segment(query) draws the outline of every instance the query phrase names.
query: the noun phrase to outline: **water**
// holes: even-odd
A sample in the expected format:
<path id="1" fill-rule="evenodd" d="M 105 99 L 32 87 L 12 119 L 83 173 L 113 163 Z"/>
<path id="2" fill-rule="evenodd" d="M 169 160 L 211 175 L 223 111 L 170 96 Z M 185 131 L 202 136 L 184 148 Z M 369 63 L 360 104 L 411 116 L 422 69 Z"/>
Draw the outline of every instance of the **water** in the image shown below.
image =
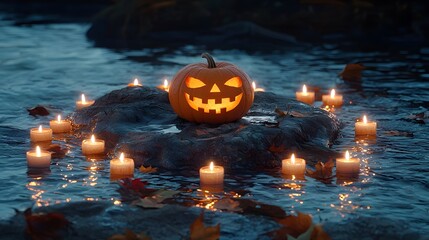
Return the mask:
<path id="1" fill-rule="evenodd" d="M 429 48 L 415 49 L 411 51 L 371 52 L 344 51 L 333 45 L 302 47 L 268 53 L 247 53 L 239 50 L 213 51 L 212 55 L 219 59 L 234 62 L 249 74 L 262 87 L 269 91 L 292 97 L 295 91 L 304 83 L 326 89 L 335 88 L 346 97 L 346 105 L 335 112 L 344 124 L 340 137 L 332 148 L 343 153 L 347 148 L 363 162 L 358 182 L 324 184 L 308 177 L 306 181 L 299 181 L 293 187 L 276 172 L 249 171 L 238 176 L 225 175 L 228 188 L 248 190 L 247 198 L 280 206 L 288 212 L 299 211 L 312 214 L 316 222 L 340 222 L 359 217 L 372 217 L 383 216 L 394 221 L 407 221 L 413 230 L 429 234 L 428 218 L 429 210 L 429 139 L 427 125 L 407 120 L 408 115 L 428 111 L 429 103 L 429 60 Z M 164 78 L 169 78 L 185 64 L 201 61 L 198 56 L 204 49 L 193 46 L 187 46 L 180 49 L 147 49 L 139 51 L 113 51 L 93 47 L 84 34 L 89 25 L 69 24 L 36 25 L 29 27 L 17 27 L 4 19 L 0 23 L 0 136 L 0 192 L 0 215 L 3 219 L 11 216 L 14 208 L 23 209 L 32 205 L 45 206 L 72 201 L 110 201 L 119 204 L 120 195 L 116 192 L 117 184 L 109 182 L 108 161 L 89 162 L 80 154 L 80 140 L 75 138 L 59 139 L 54 142 L 70 149 L 64 159 L 54 159 L 50 174 L 38 178 L 27 174 L 25 152 L 30 148 L 29 129 L 44 123 L 45 127 L 52 116 L 35 118 L 27 114 L 26 109 L 38 104 L 49 106 L 54 113 L 69 114 L 73 111 L 75 101 L 82 91 L 91 98 L 97 98 L 115 89 L 122 88 L 135 77 L 139 77 L 145 85 L 154 86 L 161 84 Z M 175 189 L 186 187 L 194 188 L 198 187 L 198 176 L 195 170 L 163 171 L 153 174 L 136 174 L 150 182 L 153 187 Z M 378 137 L 375 143 L 360 141 L 356 142 L 354 138 L 354 122 L 364 113 L 378 123 Z M 365 71 L 361 82 L 353 84 L 342 81 L 336 76 L 348 62 L 362 62 L 370 68 Z M 399 133 L 413 133 L 410 137 Z"/>

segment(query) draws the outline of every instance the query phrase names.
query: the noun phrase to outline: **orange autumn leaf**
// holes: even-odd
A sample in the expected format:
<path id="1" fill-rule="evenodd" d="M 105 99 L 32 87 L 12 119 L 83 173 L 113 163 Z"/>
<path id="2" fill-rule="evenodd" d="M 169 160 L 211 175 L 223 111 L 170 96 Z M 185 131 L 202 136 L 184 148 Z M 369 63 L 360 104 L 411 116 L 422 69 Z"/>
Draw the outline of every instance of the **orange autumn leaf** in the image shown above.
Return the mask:
<path id="1" fill-rule="evenodd" d="M 145 167 L 142 165 L 139 169 L 140 172 L 143 173 L 153 173 L 157 172 L 157 168 L 154 168 L 150 166 L 149 167 Z"/>
<path id="2" fill-rule="evenodd" d="M 361 79 L 362 71 L 366 68 L 363 64 L 359 63 L 353 63 L 351 64 L 347 64 L 341 73 L 339 73 L 339 76 L 343 79 L 347 81 L 358 81 Z"/>
<path id="3" fill-rule="evenodd" d="M 297 216 L 290 215 L 277 221 L 283 226 L 281 228 L 269 234 L 276 240 L 286 240 L 284 239 L 292 240 L 296 239 L 297 240 L 332 240 L 327 233 L 323 231 L 322 227 L 318 225 L 313 224 L 311 216 L 303 213 L 298 212 Z"/>
<path id="4" fill-rule="evenodd" d="M 332 170 L 334 166 L 334 162 L 331 160 L 327 161 L 329 162 L 324 163 L 319 161 L 315 166 L 315 170 L 314 171 L 307 169 L 307 175 L 315 179 L 324 181 L 329 180 L 333 177 Z"/>
<path id="5" fill-rule="evenodd" d="M 142 232 L 139 234 L 135 233 L 132 231 L 128 229 L 125 229 L 125 234 L 116 234 L 107 239 L 110 240 L 150 240 L 152 239 L 148 236 L 143 232 Z"/>
<path id="6" fill-rule="evenodd" d="M 66 219 L 64 215 L 60 213 L 40 213 L 36 214 L 32 213 L 31 207 L 24 212 L 26 223 L 26 234 L 30 236 L 30 238 L 34 240 L 43 239 L 60 239 L 63 232 L 70 226 L 70 222 Z"/>
<path id="7" fill-rule="evenodd" d="M 204 212 L 202 211 L 199 217 L 191 224 L 190 229 L 190 239 L 193 240 L 215 240 L 220 238 L 220 223 L 215 226 L 210 227 L 206 227 L 203 222 L 204 218 Z"/>

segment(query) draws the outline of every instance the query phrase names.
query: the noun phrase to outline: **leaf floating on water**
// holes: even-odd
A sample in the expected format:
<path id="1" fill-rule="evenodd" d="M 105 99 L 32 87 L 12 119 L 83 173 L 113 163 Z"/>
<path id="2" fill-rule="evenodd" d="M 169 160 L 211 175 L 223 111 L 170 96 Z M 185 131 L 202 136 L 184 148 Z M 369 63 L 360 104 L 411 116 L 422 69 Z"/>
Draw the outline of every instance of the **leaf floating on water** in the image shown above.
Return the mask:
<path id="1" fill-rule="evenodd" d="M 132 231 L 128 229 L 126 229 L 124 234 L 116 234 L 107 239 L 110 240 L 151 240 L 151 238 L 150 237 L 145 234 L 147 233 L 142 232 L 138 234 L 137 234 Z"/>
<path id="2" fill-rule="evenodd" d="M 240 203 L 230 198 L 225 198 L 221 199 L 214 204 L 214 208 L 227 211 L 234 212 L 242 212 L 243 210 L 244 209 L 240 208 Z"/>
<path id="3" fill-rule="evenodd" d="M 240 204 L 239 206 L 242 210 L 243 213 L 250 214 L 261 215 L 276 218 L 284 218 L 286 215 L 285 211 L 280 207 L 278 206 L 266 204 L 258 202 L 248 199 L 240 199 L 238 198 L 233 200 L 237 202 Z"/>
<path id="4" fill-rule="evenodd" d="M 134 204 L 136 205 L 145 208 L 161 208 L 165 206 L 165 204 L 162 204 L 163 201 L 170 198 L 179 193 L 180 193 L 180 191 L 176 191 L 170 190 L 161 189 L 154 192 L 153 192 L 151 196 L 148 196 L 139 200 Z"/>
<path id="5" fill-rule="evenodd" d="M 283 226 L 279 229 L 268 234 L 276 240 L 284 239 L 291 240 L 328 240 L 332 239 L 322 230 L 321 226 L 315 226 L 313 223 L 310 215 L 298 212 L 297 216 L 291 215 L 277 221 Z"/>
<path id="6" fill-rule="evenodd" d="M 307 169 L 307 174 L 308 176 L 318 180 L 320 180 L 324 182 L 330 182 L 330 181 L 332 178 L 333 177 L 332 170 L 334 166 L 334 162 L 331 160 L 327 161 L 329 162 L 324 163 L 319 161 L 315 166 L 315 170 L 314 171 Z"/>
<path id="7" fill-rule="evenodd" d="M 420 124 L 425 124 L 425 120 L 423 119 L 429 118 L 429 116 L 424 112 L 419 112 L 421 113 L 412 114 L 406 117 L 406 120 L 410 120 L 412 122 Z"/>
<path id="8" fill-rule="evenodd" d="M 66 149 L 60 148 L 62 147 L 58 144 L 51 144 L 47 147 L 46 151 L 52 152 L 51 153 L 52 158 L 61 158 L 65 157 L 66 154 L 68 150 Z"/>
<path id="9" fill-rule="evenodd" d="M 123 179 L 122 179 L 118 182 L 121 188 L 118 190 L 121 194 L 122 196 L 127 198 L 130 197 L 132 198 L 132 195 L 142 198 L 149 196 L 158 190 L 155 189 L 147 188 L 148 182 L 144 181 L 144 182 L 139 179 L 140 178 L 134 179 L 129 178 L 125 178 Z"/>
<path id="10" fill-rule="evenodd" d="M 46 116 L 50 114 L 48 110 L 44 107 L 39 105 L 31 109 L 27 109 L 27 110 L 29 113 L 29 115 L 36 116 Z"/>
<path id="11" fill-rule="evenodd" d="M 61 236 L 64 231 L 67 230 L 71 223 L 66 219 L 64 215 L 60 213 L 40 213 L 36 214 L 32 213 L 31 207 L 24 211 L 24 214 L 26 222 L 26 233 L 33 239 L 61 239 Z"/>
<path id="12" fill-rule="evenodd" d="M 410 137 L 414 137 L 414 134 L 412 132 L 402 131 L 393 130 L 389 131 L 385 131 L 384 134 L 388 136 L 401 136 Z"/>
<path id="13" fill-rule="evenodd" d="M 145 167 L 142 165 L 139 169 L 140 172 L 143 173 L 153 173 L 157 172 L 157 168 L 153 168 L 152 166 L 146 167 Z"/>
<path id="14" fill-rule="evenodd" d="M 203 222 L 204 218 L 204 211 L 202 211 L 199 217 L 191 224 L 190 229 L 190 239 L 193 240 L 215 240 L 220 239 L 220 223 L 215 226 L 210 227 L 206 227 Z"/>
<path id="15" fill-rule="evenodd" d="M 350 64 L 347 64 L 340 74 L 339 75 L 341 78 L 347 81 L 360 81 L 362 73 L 362 71 L 366 68 L 363 64 L 359 63 L 354 63 Z"/>

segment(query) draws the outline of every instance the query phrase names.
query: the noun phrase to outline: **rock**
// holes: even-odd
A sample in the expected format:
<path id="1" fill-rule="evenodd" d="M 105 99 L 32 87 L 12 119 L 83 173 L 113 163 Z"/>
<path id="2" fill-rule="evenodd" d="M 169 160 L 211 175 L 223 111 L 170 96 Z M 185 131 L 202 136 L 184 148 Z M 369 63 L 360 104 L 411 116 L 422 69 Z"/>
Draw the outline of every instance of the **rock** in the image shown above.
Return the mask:
<path id="1" fill-rule="evenodd" d="M 165 168 L 174 168 L 186 166 L 199 167 L 207 164 L 209 158 L 231 169 L 260 167 L 265 168 L 273 168 L 281 165 L 281 159 L 294 152 L 306 158 L 309 162 L 326 161 L 337 154 L 328 148 L 337 136 L 340 128 L 340 122 L 329 112 L 272 93 L 262 92 L 256 92 L 253 106 L 244 118 L 236 122 L 219 125 L 195 124 L 179 119 L 170 106 L 167 93 L 161 90 L 147 87 L 127 88 L 113 91 L 96 100 L 93 106 L 75 112 L 72 117 L 73 121 L 80 126 L 81 132 L 87 134 L 92 131 L 105 140 L 108 151 L 124 151 L 134 159 L 137 167 L 141 165 Z M 278 117 L 277 108 L 286 112 L 285 116 Z"/>

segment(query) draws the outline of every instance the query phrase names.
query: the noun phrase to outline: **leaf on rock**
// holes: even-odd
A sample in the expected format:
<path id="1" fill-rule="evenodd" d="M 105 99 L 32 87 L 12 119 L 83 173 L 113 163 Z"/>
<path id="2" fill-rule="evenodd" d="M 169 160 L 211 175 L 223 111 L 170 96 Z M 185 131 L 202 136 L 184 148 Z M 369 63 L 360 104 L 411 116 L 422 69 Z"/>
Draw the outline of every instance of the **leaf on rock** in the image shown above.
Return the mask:
<path id="1" fill-rule="evenodd" d="M 361 79 L 362 71 L 366 68 L 363 64 L 359 63 L 353 63 L 351 64 L 347 64 L 341 73 L 339 73 L 339 76 L 343 79 L 347 81 L 358 81 Z"/>
<path id="2" fill-rule="evenodd" d="M 107 239 L 110 240 L 150 240 L 152 239 L 143 232 L 137 234 L 132 231 L 128 229 L 125 229 L 125 233 L 123 234 L 116 234 Z"/>
<path id="3" fill-rule="evenodd" d="M 204 218 L 204 211 L 202 211 L 199 217 L 191 224 L 190 229 L 190 239 L 193 240 L 215 240 L 220 239 L 220 223 L 215 226 L 210 227 L 206 227 L 203 222 Z"/>
<path id="4" fill-rule="evenodd" d="M 139 169 L 140 172 L 143 173 L 153 173 L 157 172 L 157 168 L 154 168 L 150 166 L 149 167 L 145 167 L 142 165 Z"/>
<path id="5" fill-rule="evenodd" d="M 324 163 L 319 161 L 315 166 L 315 170 L 314 171 L 307 169 L 307 175 L 310 177 L 315 179 L 324 181 L 329 180 L 333 177 L 332 170 L 334 166 L 334 162 L 331 160 L 327 161 L 329 162 Z"/>
<path id="6" fill-rule="evenodd" d="M 32 213 L 31 208 L 28 208 L 24 213 L 25 218 L 26 222 L 26 233 L 33 239 L 60 239 L 63 232 L 70 226 L 70 222 L 66 219 L 64 215 L 60 213 L 40 213 L 36 214 Z"/>
<path id="7" fill-rule="evenodd" d="M 240 203 L 239 202 L 234 200 L 235 199 L 228 198 L 225 198 L 221 199 L 214 204 L 214 208 L 227 211 L 234 212 L 241 212 L 244 210 L 240 207 Z"/>
<path id="8" fill-rule="evenodd" d="M 320 226 L 316 226 L 313 224 L 311 216 L 303 213 L 298 212 L 297 216 L 290 215 L 277 221 L 283 226 L 281 228 L 275 231 L 269 233 L 270 236 L 277 240 L 277 239 L 298 240 L 330 240 L 330 237 L 323 230 Z"/>
<path id="9" fill-rule="evenodd" d="M 46 116 L 50 114 L 48 110 L 44 107 L 39 105 L 31 109 L 27 109 L 27 110 L 29 113 L 29 115 L 34 116 Z"/>

